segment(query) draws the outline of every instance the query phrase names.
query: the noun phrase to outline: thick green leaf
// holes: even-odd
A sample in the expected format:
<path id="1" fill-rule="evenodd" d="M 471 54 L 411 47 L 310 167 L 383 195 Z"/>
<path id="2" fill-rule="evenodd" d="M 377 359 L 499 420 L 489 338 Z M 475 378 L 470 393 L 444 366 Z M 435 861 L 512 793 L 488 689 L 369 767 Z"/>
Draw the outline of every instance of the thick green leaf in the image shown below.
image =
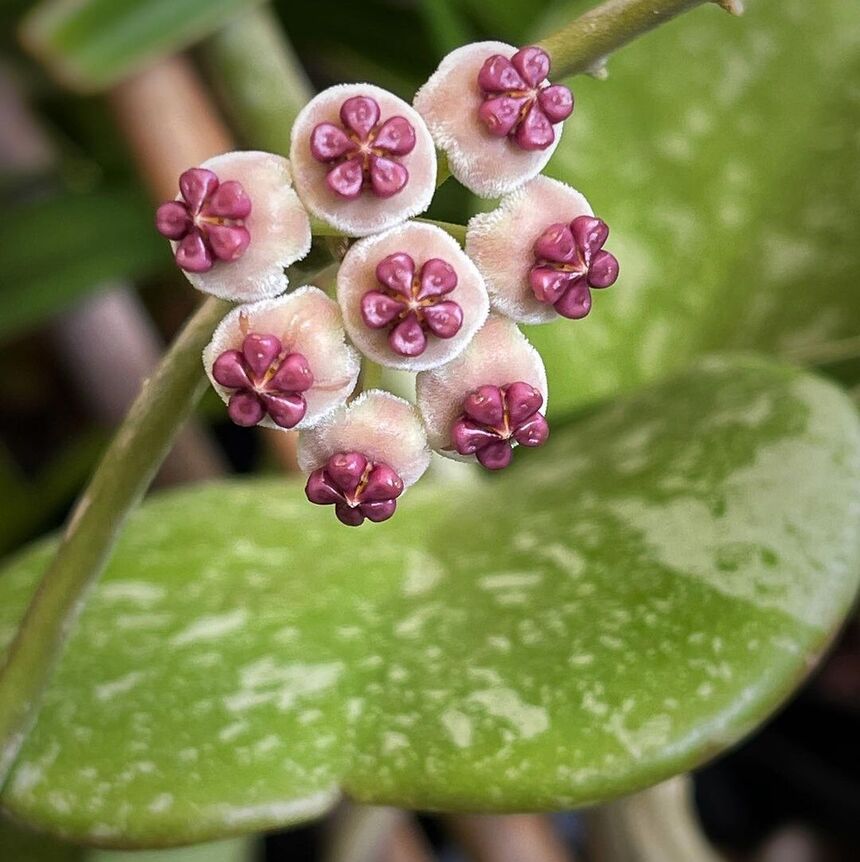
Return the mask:
<path id="1" fill-rule="evenodd" d="M 691 357 L 710 350 L 743 347 L 814 359 L 824 342 L 860 333 L 860 255 L 856 252 L 860 226 L 860 95 L 860 5 L 839 0 L 754 0 L 742 18 L 731 18 L 713 4 L 697 9 L 627 47 L 609 60 L 609 80 L 575 79 L 577 106 L 549 172 L 581 189 L 613 229 L 608 245 L 621 260 L 621 279 L 609 291 L 595 292 L 593 313 L 584 321 L 531 328 L 530 336 L 545 355 L 550 376 L 551 408 L 563 416 L 571 407 L 641 383 L 687 364 Z M 546 30 L 568 19 L 561 13 Z"/>
<path id="2" fill-rule="evenodd" d="M 252 839 L 236 839 L 215 844 L 203 844 L 185 848 L 144 852 L 138 851 L 130 852 L 87 849 L 81 846 L 63 843 L 47 835 L 30 832 L 0 817 L 0 849 L 4 862 L 251 862 L 255 857 Z"/>
<path id="3" fill-rule="evenodd" d="M 67 86 L 87 91 L 105 88 L 160 56 L 182 50 L 220 27 L 229 19 L 260 0 L 42 0 L 25 20 L 22 30 L 22 39 L 30 50 Z"/>
<path id="4" fill-rule="evenodd" d="M 360 800 L 445 809 L 555 809 L 613 797 L 693 767 L 747 733 L 792 691 L 825 647 L 854 597 L 860 566 L 860 434 L 855 407 L 836 387 L 797 371 L 753 360 L 710 360 L 681 377 L 556 431 L 548 447 L 518 455 L 519 467 L 488 481 L 416 487 L 391 523 L 354 530 L 342 528 L 329 511 L 307 505 L 298 485 L 278 480 L 225 483 L 159 496 L 135 514 L 100 585 L 91 596 L 2 798 L 2 804 L 23 821 L 93 842 L 146 845 L 209 839 L 309 818 L 328 808 L 342 789 Z M 13 563 L 0 578 L 0 642 L 8 640 L 52 548 L 45 543 Z"/>
<path id="5" fill-rule="evenodd" d="M 7 337 L 61 310 L 86 293 L 109 286 L 109 280 L 124 277 L 136 277 L 155 270 L 167 261 L 168 249 L 153 227 L 151 206 L 138 194 L 127 190 L 113 191 L 101 190 L 85 194 L 65 194 L 52 199 L 11 209 L 0 223 L 0 338 Z"/>

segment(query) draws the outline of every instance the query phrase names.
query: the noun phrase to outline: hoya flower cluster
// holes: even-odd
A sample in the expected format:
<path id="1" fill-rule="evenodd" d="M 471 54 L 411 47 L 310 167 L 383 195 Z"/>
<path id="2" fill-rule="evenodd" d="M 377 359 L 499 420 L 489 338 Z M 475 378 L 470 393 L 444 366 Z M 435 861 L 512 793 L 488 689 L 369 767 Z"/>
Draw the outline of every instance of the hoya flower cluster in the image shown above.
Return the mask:
<path id="1" fill-rule="evenodd" d="M 171 243 L 176 262 L 197 289 L 239 303 L 219 325 L 203 356 L 205 370 L 235 424 L 299 431 L 298 459 L 307 477 L 306 495 L 313 504 L 332 505 L 339 520 L 351 526 L 390 519 L 402 494 L 428 469 L 431 451 L 497 471 L 510 465 L 517 447 L 540 447 L 548 439 L 546 375 L 542 359 L 517 326 L 588 315 L 594 290 L 609 287 L 618 277 L 618 262 L 605 247 L 609 229 L 574 188 L 539 175 L 558 143 L 574 100 L 566 86 L 550 83 L 550 58 L 541 48 L 482 41 L 449 53 L 410 105 L 385 90 L 366 84 L 334 86 L 311 100 L 294 123 L 289 159 L 263 152 L 231 152 L 189 169 L 179 179 L 179 196 L 158 209 L 155 226 Z M 501 197 L 495 209 L 470 219 L 464 248 L 439 225 L 414 218 L 430 207 L 437 181 L 437 148 L 445 152 L 452 174 L 478 197 Z M 289 286 L 286 269 L 309 254 L 313 217 L 351 240 L 329 294 L 314 285 Z M 378 389 L 356 394 L 362 359 L 417 374 L 415 404 Z"/>

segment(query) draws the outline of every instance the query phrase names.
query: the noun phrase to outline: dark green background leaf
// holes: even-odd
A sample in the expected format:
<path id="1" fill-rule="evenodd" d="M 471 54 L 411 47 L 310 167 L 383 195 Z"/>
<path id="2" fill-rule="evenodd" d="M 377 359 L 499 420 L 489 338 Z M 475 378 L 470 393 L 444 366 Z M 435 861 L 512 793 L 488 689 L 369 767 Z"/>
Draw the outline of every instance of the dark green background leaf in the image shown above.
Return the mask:
<path id="1" fill-rule="evenodd" d="M 110 279 L 139 277 L 166 265 L 169 251 L 153 227 L 152 207 L 140 194 L 131 191 L 102 189 L 86 194 L 64 194 L 51 199 L 10 209 L 0 224 L 0 338 L 7 337 L 68 306 L 84 294 L 109 287 Z"/>

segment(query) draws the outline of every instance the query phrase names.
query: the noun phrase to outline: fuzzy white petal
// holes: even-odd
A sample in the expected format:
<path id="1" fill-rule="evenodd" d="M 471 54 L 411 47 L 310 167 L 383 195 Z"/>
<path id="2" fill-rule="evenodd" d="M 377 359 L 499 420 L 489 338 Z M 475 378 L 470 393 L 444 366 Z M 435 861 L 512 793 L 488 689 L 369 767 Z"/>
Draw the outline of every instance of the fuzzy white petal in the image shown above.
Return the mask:
<path id="1" fill-rule="evenodd" d="M 540 411 L 545 414 L 548 397 L 547 379 L 543 359 L 512 320 L 492 314 L 461 356 L 451 362 L 436 369 L 418 374 L 416 382 L 416 394 L 417 404 L 424 420 L 430 446 L 441 454 L 458 460 L 475 461 L 474 456 L 461 456 L 452 448 L 451 429 L 455 421 L 462 413 L 464 398 L 482 385 L 502 386 L 519 381 L 528 383 L 540 391 L 545 401 Z"/>
<path id="2" fill-rule="evenodd" d="M 312 99 L 298 115 L 292 129 L 290 155 L 296 190 L 309 211 L 338 230 L 350 236 L 365 236 L 379 232 L 424 212 L 432 202 L 436 181 L 436 154 L 431 136 L 421 116 L 407 103 L 390 92 L 370 84 L 344 84 L 329 88 Z M 354 96 L 367 96 L 375 99 L 380 108 L 381 123 L 393 116 L 404 116 L 415 129 L 416 145 L 410 153 L 396 159 L 409 171 L 409 181 L 402 191 L 389 198 L 378 198 L 366 190 L 356 200 L 344 200 L 331 191 L 325 182 L 329 166 L 316 160 L 309 149 L 312 130 L 322 121 L 340 125 L 339 111 L 343 102 Z"/>
<path id="3" fill-rule="evenodd" d="M 287 289 L 288 281 L 283 269 L 305 257 L 310 250 L 312 237 L 309 216 L 292 186 L 289 161 L 281 156 L 259 151 L 237 151 L 213 157 L 198 166 L 213 171 L 221 182 L 235 180 L 241 183 L 252 202 L 252 211 L 244 223 L 252 237 L 249 246 L 239 260 L 228 262 L 216 262 L 212 269 L 204 273 L 183 272 L 191 284 L 200 291 L 231 301 L 246 302 L 277 296 Z M 177 243 L 170 242 L 175 251 Z"/>
<path id="4" fill-rule="evenodd" d="M 485 320 L 489 309 L 489 300 L 484 282 L 478 270 L 453 237 L 437 226 L 416 222 L 410 222 L 383 233 L 357 241 L 345 256 L 337 276 L 337 294 L 344 316 L 344 324 L 353 343 L 367 356 L 382 365 L 403 370 L 420 371 L 448 362 L 462 351 Z M 369 291 L 382 289 L 376 278 L 376 266 L 388 255 L 403 251 L 410 255 L 419 269 L 428 259 L 441 258 L 453 267 L 458 277 L 457 287 L 444 298 L 458 303 L 464 312 L 463 324 L 456 335 L 448 339 L 441 339 L 429 334 L 426 350 L 417 357 L 404 357 L 393 351 L 388 342 L 388 329 L 370 329 L 361 317 L 361 299 Z"/>
<path id="5" fill-rule="evenodd" d="M 310 428 L 344 403 L 355 387 L 360 372 L 360 360 L 356 351 L 346 343 L 339 306 L 315 286 L 304 286 L 285 296 L 236 307 L 223 319 L 203 353 L 204 368 L 215 390 L 226 404 L 234 391 L 217 384 L 212 375 L 212 366 L 220 354 L 229 349 L 240 350 L 245 336 L 251 332 L 276 335 L 288 351 L 302 353 L 314 374 L 314 386 L 304 394 L 307 406 L 306 414 L 293 430 Z M 270 428 L 285 431 L 267 416 L 258 424 Z"/>
<path id="6" fill-rule="evenodd" d="M 490 212 L 475 215 L 468 223 L 465 248 L 484 278 L 494 308 L 520 322 L 533 324 L 552 322 L 560 317 L 553 307 L 536 299 L 529 283 L 529 271 L 535 263 L 533 246 L 544 230 L 554 223 L 569 223 L 580 215 L 593 215 L 592 209 L 581 193 L 559 181 L 541 175 L 501 200 L 499 206 Z"/>
<path id="7" fill-rule="evenodd" d="M 323 466 L 332 455 L 342 452 L 359 452 L 372 461 L 386 463 L 397 472 L 406 487 L 412 486 L 423 474 L 430 463 L 430 452 L 421 418 L 414 406 L 407 401 L 382 390 L 370 390 L 349 404 L 339 409 L 314 428 L 301 434 L 299 438 L 298 459 L 300 469 L 308 473 Z"/>
<path id="8" fill-rule="evenodd" d="M 416 94 L 413 104 L 426 122 L 436 146 L 446 153 L 451 172 L 458 181 L 479 197 L 494 198 L 513 190 L 541 172 L 551 157 L 561 138 L 563 123 L 554 124 L 555 141 L 544 150 L 526 151 L 507 138 L 499 138 L 489 134 L 478 117 L 478 111 L 483 101 L 483 95 L 476 81 L 484 61 L 497 53 L 510 58 L 518 49 L 503 42 L 488 41 L 469 44 L 457 49 L 447 55 L 433 74 Z"/>

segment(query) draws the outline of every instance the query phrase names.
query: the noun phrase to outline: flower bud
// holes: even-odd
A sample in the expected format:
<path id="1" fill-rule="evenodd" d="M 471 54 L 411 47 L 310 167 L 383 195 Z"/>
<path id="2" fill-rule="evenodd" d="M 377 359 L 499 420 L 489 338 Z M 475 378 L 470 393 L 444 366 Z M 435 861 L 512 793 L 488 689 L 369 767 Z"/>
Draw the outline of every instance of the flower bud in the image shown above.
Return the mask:
<path id="1" fill-rule="evenodd" d="M 546 165 L 560 140 L 563 122 L 573 112 L 573 96 L 565 86 L 549 84 L 550 58 L 541 48 L 534 46 L 517 49 L 502 42 L 478 42 L 456 49 L 444 58 L 436 71 L 417 93 L 413 104 L 426 122 L 436 146 L 445 152 L 453 175 L 477 196 L 491 198 L 510 192 L 538 174 Z"/>
<path id="2" fill-rule="evenodd" d="M 156 229 L 171 242 L 177 264 L 195 288 L 224 299 L 243 302 L 276 296 L 284 292 L 289 284 L 283 269 L 307 255 L 311 244 L 311 230 L 308 215 L 292 187 L 289 162 L 280 156 L 257 151 L 239 151 L 218 156 L 184 172 L 179 181 L 180 193 L 175 200 L 161 205 L 156 214 Z"/>
<path id="3" fill-rule="evenodd" d="M 387 229 L 426 210 L 432 200 L 436 179 L 436 154 L 430 134 L 419 114 L 404 101 L 381 88 L 366 84 L 333 86 L 319 94 L 301 111 L 292 128 L 291 157 L 296 188 L 305 205 L 316 216 L 350 236 L 365 236 Z"/>
<path id="4" fill-rule="evenodd" d="M 586 199 L 577 191 L 561 182 L 541 176 L 503 198 L 495 210 L 474 216 L 467 226 L 466 251 L 484 277 L 493 308 L 521 323 L 549 323 L 559 317 L 583 318 L 591 309 L 591 289 L 608 287 L 617 279 L 619 262 L 602 247 L 609 233 L 606 223 L 595 217 Z"/>
<path id="5" fill-rule="evenodd" d="M 414 371 L 435 367 L 460 354 L 487 316 L 489 301 L 483 281 L 474 265 L 451 236 L 437 226 L 410 222 L 380 234 L 357 241 L 345 256 L 337 277 L 337 296 L 343 312 L 345 326 L 352 341 L 366 356 L 385 366 Z"/>
<path id="6" fill-rule="evenodd" d="M 347 525 L 358 526 L 366 520 L 384 521 L 394 514 L 399 496 L 423 475 L 429 464 L 430 454 L 421 420 L 415 408 L 406 401 L 381 390 L 371 390 L 336 411 L 315 427 L 299 436 L 298 459 L 300 468 L 309 474 L 306 491 L 309 501 L 320 505 L 333 504 L 338 518 Z"/>
<path id="7" fill-rule="evenodd" d="M 430 446 L 442 455 L 461 460 L 475 460 L 490 470 L 501 469 L 510 463 L 515 445 L 538 446 L 547 440 L 549 429 L 544 415 L 547 399 L 547 385 L 545 369 L 540 355 L 510 319 L 492 314 L 461 355 L 447 365 L 418 374 L 416 383 L 417 405 L 424 419 Z"/>
<path id="8" fill-rule="evenodd" d="M 228 407 L 228 413 L 235 423 L 244 426 L 260 425 L 271 428 L 302 429 L 311 427 L 343 403 L 355 388 L 360 368 L 359 356 L 346 342 L 338 305 L 316 287 L 305 286 L 285 296 L 237 307 L 224 318 L 203 354 L 204 367 L 216 391 Z"/>

